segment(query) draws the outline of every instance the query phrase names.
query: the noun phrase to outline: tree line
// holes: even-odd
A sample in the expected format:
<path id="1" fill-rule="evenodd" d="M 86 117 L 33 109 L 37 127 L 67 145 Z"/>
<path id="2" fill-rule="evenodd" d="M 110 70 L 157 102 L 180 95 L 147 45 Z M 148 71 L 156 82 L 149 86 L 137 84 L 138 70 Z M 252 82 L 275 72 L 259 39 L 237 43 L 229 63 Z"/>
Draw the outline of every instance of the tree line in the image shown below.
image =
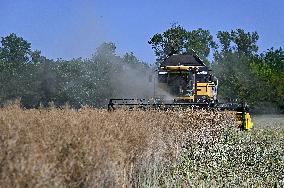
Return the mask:
<path id="1" fill-rule="evenodd" d="M 67 103 L 75 107 L 86 105 L 101 107 L 105 106 L 109 98 L 124 97 L 152 97 L 153 88 L 148 79 L 154 68 L 148 64 L 139 60 L 134 54 L 130 52 L 120 56 L 116 54 L 116 46 L 113 42 L 104 43 L 98 47 L 91 57 L 84 59 L 80 58 L 69 60 L 58 59 L 54 60 L 43 56 L 39 50 L 32 50 L 31 43 L 13 33 L 1 39 L 0 54 L 0 105 L 10 102 L 20 97 L 22 105 L 28 108 L 46 106 L 53 102 L 58 107 Z M 189 31 L 179 25 L 173 25 L 164 32 L 155 34 L 148 42 L 152 47 L 157 58 L 157 65 L 166 58 L 173 54 L 196 54 L 212 69 L 214 74 L 219 80 L 219 99 L 235 99 L 248 102 L 255 111 L 268 111 L 272 109 L 284 110 L 284 52 L 281 48 L 277 49 L 271 48 L 260 54 L 258 44 L 259 36 L 257 32 L 246 32 L 243 28 L 230 31 L 219 31 L 214 38 L 209 30 L 199 29 Z"/>
<path id="2" fill-rule="evenodd" d="M 147 75 L 150 69 L 149 65 L 137 59 L 133 53 L 127 53 L 121 57 L 116 54 L 116 45 L 113 43 L 104 43 L 98 47 L 92 57 L 84 59 L 80 58 L 69 60 L 65 60 L 61 59 L 53 60 L 43 56 L 40 51 L 31 49 L 31 44 L 22 38 L 13 33 L 3 38 L 2 36 L 0 52 L 0 103 L 3 105 L 10 101 L 20 98 L 22 105 L 27 108 L 43 106 L 47 106 L 51 103 L 57 106 L 61 106 L 67 103 L 74 107 L 79 107 L 87 105 L 98 107 L 104 107 L 108 102 L 109 98 L 127 96 L 129 93 L 126 86 L 132 87 L 132 94 L 138 97 L 143 94 L 137 92 L 137 86 L 144 87 Z M 134 74 L 135 78 L 131 79 Z"/>

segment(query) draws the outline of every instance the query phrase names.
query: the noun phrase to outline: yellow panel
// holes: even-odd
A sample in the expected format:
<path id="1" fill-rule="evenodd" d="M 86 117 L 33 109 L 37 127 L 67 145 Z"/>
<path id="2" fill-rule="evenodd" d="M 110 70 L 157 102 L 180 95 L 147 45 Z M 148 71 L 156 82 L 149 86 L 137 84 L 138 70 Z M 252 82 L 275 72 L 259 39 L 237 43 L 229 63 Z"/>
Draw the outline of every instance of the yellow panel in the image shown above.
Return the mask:
<path id="1" fill-rule="evenodd" d="M 246 113 L 245 116 L 245 129 L 248 130 L 252 129 L 253 127 L 253 123 L 251 117 L 249 113 Z"/>
<path id="2" fill-rule="evenodd" d="M 197 84 L 197 88 L 199 86 L 207 86 L 209 84 L 207 83 L 202 83 L 198 82 Z"/>
<path id="3" fill-rule="evenodd" d="M 204 95 L 210 97 L 208 98 L 212 98 L 213 97 L 213 93 L 212 91 L 213 87 L 208 85 L 210 84 L 208 83 L 197 83 L 197 95 Z"/>
<path id="4" fill-rule="evenodd" d="M 236 113 L 237 121 L 238 125 L 244 129 L 246 130 L 250 130 L 252 129 L 254 124 L 253 124 L 250 114 L 247 112 L 246 112 L 243 114 L 242 112 L 238 112 Z"/>

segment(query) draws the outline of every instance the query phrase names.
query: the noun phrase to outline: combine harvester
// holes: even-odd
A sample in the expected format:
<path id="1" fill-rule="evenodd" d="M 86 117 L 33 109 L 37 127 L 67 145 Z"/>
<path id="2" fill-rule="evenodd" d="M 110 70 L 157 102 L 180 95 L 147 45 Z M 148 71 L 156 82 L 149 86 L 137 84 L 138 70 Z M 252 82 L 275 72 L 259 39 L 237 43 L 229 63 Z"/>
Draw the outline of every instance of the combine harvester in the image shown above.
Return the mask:
<path id="1" fill-rule="evenodd" d="M 121 107 L 126 107 L 129 109 L 137 108 L 146 109 L 155 109 L 166 110 L 180 108 L 202 108 L 235 111 L 236 113 L 236 118 L 240 129 L 245 130 L 249 130 L 253 128 L 248 106 L 242 102 L 241 104 L 235 103 L 222 103 L 218 102 L 217 95 L 218 79 L 212 75 L 210 70 L 208 68 L 197 55 L 172 55 L 163 62 L 160 65 L 157 76 L 158 80 L 157 86 L 154 86 L 154 97 L 150 99 L 110 99 L 108 106 L 108 110 L 111 111 Z M 166 93 L 169 95 L 156 95 L 156 93 Z"/>

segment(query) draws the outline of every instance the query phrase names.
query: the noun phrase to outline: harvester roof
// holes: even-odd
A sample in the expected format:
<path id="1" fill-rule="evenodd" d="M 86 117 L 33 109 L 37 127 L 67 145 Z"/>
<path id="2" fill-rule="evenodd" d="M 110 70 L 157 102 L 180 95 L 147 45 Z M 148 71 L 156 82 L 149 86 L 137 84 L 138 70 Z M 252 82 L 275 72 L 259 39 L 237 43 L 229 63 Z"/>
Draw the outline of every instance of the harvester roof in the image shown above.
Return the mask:
<path id="1" fill-rule="evenodd" d="M 173 55 L 169 57 L 164 61 L 161 64 L 161 66 L 173 66 L 177 65 L 192 66 L 206 66 L 203 62 L 198 56 L 194 55 L 182 55 L 178 54 L 180 55 Z"/>

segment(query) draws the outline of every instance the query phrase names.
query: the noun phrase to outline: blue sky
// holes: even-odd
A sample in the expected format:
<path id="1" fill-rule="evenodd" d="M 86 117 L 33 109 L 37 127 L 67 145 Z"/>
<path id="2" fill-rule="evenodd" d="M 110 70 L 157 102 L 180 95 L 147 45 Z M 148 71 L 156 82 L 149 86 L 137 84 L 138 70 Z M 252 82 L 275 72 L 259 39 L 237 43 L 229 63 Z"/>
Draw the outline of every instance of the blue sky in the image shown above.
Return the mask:
<path id="1" fill-rule="evenodd" d="M 107 41 L 115 42 L 117 46 L 117 53 L 120 55 L 126 52 L 132 51 L 138 58 L 150 63 L 154 63 L 155 57 L 150 45 L 146 42 L 156 33 L 161 33 L 171 26 L 172 23 L 178 23 L 189 30 L 200 28 L 207 29 L 214 35 L 220 30 L 227 31 L 238 28 L 242 28 L 248 31 L 257 31 L 260 36 L 259 42 L 260 52 L 272 47 L 278 48 L 284 45 L 284 1 L 280 0 L 192 0 L 122 0 L 118 1 L 112 0 L 6 0 L 0 0 L 0 36 L 6 36 L 10 33 L 15 33 L 32 43 L 32 48 L 41 50 L 42 54 L 50 58 L 60 58 L 69 59 L 79 57 L 89 57 L 102 42 Z"/>

